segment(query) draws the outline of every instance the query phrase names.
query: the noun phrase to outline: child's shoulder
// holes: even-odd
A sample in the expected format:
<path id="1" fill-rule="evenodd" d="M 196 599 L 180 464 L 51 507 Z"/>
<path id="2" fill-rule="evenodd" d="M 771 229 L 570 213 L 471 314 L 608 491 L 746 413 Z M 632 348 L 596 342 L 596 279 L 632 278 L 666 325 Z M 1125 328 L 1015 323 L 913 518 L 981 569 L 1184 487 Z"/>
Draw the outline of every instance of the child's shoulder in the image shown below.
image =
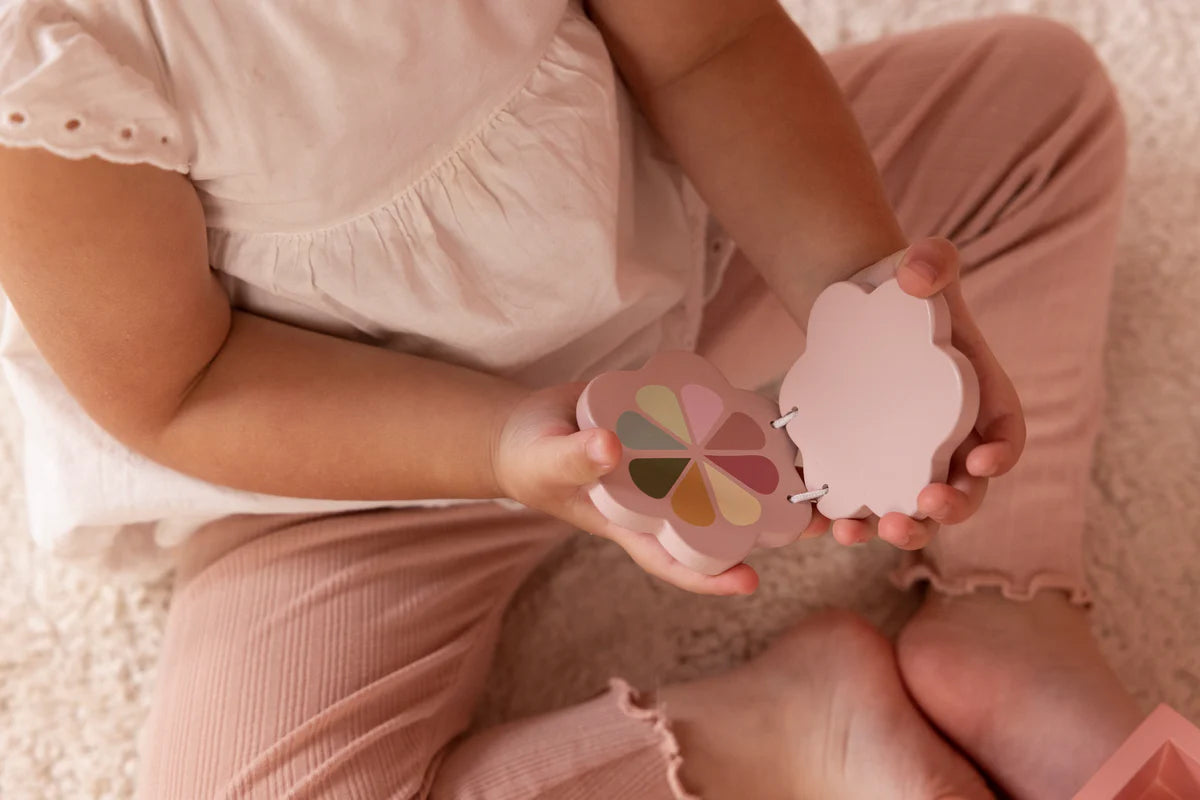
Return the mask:
<path id="1" fill-rule="evenodd" d="M 119 163 L 150 163 L 170 170 L 187 171 L 187 147 L 179 119 L 165 95 L 164 70 L 145 15 L 133 0 L 92 3 L 73 0 L 0 0 L 0 144 L 16 147 L 40 147 L 73 159 L 93 155 Z"/>
<path id="2" fill-rule="evenodd" d="M 259 193 L 274 190 L 283 202 L 297 192 L 286 180 L 302 155 L 311 172 L 326 162 L 313 154 L 341 153 L 352 162 L 372 165 L 367 175 L 342 175 L 339 180 L 371 182 L 371 175 L 396 174 L 402 164 L 416 163 L 456 143 L 505 101 L 537 64 L 571 7 L 566 0 L 440 0 L 434 4 L 363 0 L 333 5 L 276 0 L 232 3 L 181 3 L 171 0 L 0 0 L 0 145 L 43 147 L 70 158 L 96 155 L 121 163 L 151 163 L 208 182 L 238 175 L 225 197 L 246 190 L 242 203 L 275 202 Z"/>

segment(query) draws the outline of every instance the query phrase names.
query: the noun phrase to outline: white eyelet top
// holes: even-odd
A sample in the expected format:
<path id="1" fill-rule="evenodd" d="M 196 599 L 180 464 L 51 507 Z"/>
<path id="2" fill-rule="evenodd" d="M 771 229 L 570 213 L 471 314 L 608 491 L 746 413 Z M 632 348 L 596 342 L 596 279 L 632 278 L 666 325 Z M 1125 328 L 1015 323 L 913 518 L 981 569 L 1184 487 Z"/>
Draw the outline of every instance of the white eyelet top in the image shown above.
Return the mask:
<path id="1" fill-rule="evenodd" d="M 44 148 L 62 156 L 154 165 L 188 175 L 206 210 L 210 259 L 236 306 L 272 318 L 380 346 L 463 364 L 538 385 L 586 378 L 604 369 L 635 367 L 658 349 L 693 346 L 703 304 L 717 286 L 729 250 L 703 204 L 627 99 L 598 32 L 573 0 L 444 0 L 422 3 L 375 0 L 322 4 L 277 0 L 187 2 L 157 0 L 0 0 L 0 145 Z M 211 485 L 150 462 L 117 443 L 82 412 L 38 354 L 10 306 L 5 316 L 0 356 L 26 423 L 26 472 L 32 531 L 39 542 L 67 554 L 109 556 L 167 548 L 205 522 L 234 513 L 311 513 L 383 505 L 264 496 Z"/>

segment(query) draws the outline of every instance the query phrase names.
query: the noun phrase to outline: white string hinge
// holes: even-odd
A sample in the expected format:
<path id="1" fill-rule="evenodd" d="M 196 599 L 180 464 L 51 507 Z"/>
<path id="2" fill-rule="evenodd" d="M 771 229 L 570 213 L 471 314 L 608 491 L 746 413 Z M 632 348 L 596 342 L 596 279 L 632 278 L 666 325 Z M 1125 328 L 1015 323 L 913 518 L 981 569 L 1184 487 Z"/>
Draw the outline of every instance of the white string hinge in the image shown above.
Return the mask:
<path id="1" fill-rule="evenodd" d="M 822 498 L 829 492 L 829 488 L 827 484 L 819 489 L 802 493 L 799 493 L 786 496 L 790 503 L 795 503 L 808 502 Z"/>
<path id="2" fill-rule="evenodd" d="M 796 417 L 798 413 L 798 408 L 793 407 L 790 411 L 770 423 L 773 428 L 779 429 L 784 427 Z"/>
<path id="3" fill-rule="evenodd" d="M 787 496 L 788 501 L 795 504 L 803 502 L 808 502 L 819 499 L 829 493 L 829 485 L 824 485 L 819 489 Z M 784 427 L 794 419 L 798 414 L 798 407 L 792 407 L 792 409 L 785 414 L 770 423 L 773 428 L 779 429 Z"/>

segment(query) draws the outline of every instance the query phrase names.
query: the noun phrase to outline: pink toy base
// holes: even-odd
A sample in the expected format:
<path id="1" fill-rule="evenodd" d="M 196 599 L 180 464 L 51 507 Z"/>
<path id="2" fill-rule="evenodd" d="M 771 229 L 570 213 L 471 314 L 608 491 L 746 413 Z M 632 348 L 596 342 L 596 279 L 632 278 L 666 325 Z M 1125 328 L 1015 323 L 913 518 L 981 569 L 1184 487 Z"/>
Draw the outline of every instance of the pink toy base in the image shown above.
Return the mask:
<path id="1" fill-rule="evenodd" d="M 1075 796 L 1075 800 L 1200 800 L 1200 729 L 1166 705 L 1159 705 Z"/>

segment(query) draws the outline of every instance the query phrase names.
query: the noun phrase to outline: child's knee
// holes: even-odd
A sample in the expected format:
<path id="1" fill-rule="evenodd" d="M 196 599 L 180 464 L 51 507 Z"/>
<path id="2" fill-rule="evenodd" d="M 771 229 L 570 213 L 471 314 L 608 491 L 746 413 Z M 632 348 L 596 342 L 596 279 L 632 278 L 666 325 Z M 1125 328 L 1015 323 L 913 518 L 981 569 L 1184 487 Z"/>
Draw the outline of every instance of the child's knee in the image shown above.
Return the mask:
<path id="1" fill-rule="evenodd" d="M 1007 99 L 1018 106 L 1040 111 L 1044 118 L 1030 122 L 1052 128 L 1075 115 L 1085 115 L 1088 119 L 1080 126 L 1081 134 L 1096 153 L 1095 168 L 1104 172 L 1111 182 L 1118 185 L 1124 173 L 1126 142 L 1124 120 L 1117 92 L 1104 65 L 1092 45 L 1070 26 L 1045 17 L 1029 15 L 1005 15 L 981 22 L 988 27 L 989 61 L 999 73 L 998 85 L 1012 87 L 1017 96 Z"/>

